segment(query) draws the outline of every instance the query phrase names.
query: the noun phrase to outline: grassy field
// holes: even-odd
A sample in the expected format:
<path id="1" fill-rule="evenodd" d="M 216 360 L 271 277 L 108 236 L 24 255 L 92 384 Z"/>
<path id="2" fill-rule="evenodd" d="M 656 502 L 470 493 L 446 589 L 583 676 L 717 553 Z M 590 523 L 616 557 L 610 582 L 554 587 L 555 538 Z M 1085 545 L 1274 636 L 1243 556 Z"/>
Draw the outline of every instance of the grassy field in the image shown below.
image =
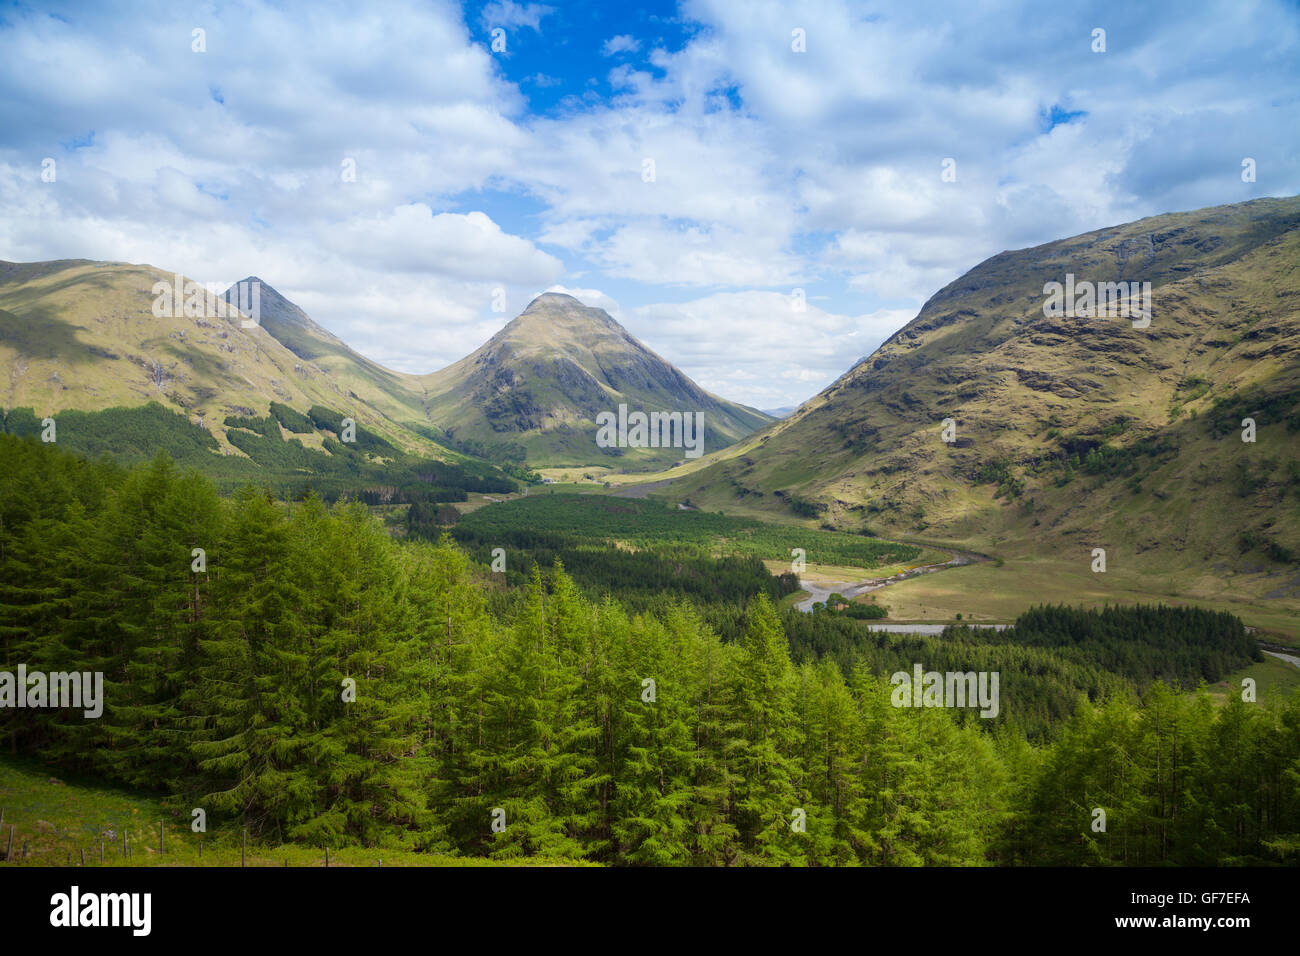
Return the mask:
<path id="1" fill-rule="evenodd" d="M 1272 657 L 1266 657 L 1265 662 L 1253 664 L 1231 675 L 1223 681 L 1210 686 L 1209 693 L 1221 702 L 1225 702 L 1230 694 L 1241 694 L 1243 678 L 1253 678 L 1256 683 L 1256 701 L 1263 704 L 1275 699 L 1285 699 L 1300 689 L 1300 667 Z"/>
<path id="2" fill-rule="evenodd" d="M 823 586 L 827 583 L 852 584 L 864 579 L 864 569 L 858 566 L 843 564 L 816 564 L 809 561 L 800 577 Z M 916 567 L 945 562 L 949 557 L 949 553 L 933 550 L 923 550 L 919 556 L 910 560 L 887 563 L 870 568 L 869 578 L 887 577 Z M 791 561 L 765 560 L 764 564 L 773 575 L 791 571 Z"/>
<path id="3" fill-rule="evenodd" d="M 1106 573 L 1092 573 L 1086 553 L 1077 560 L 1028 557 L 969 565 L 903 581 L 880 592 L 878 601 L 889 609 L 891 621 L 949 621 L 960 611 L 966 620 L 1007 623 L 1031 605 L 1048 603 L 1097 608 L 1106 604 L 1159 603 L 1200 606 L 1228 611 L 1241 617 L 1246 624 L 1295 638 L 1300 635 L 1300 621 L 1289 609 L 1261 607 L 1250 599 L 1234 600 L 1228 593 L 1187 594 L 1182 578 L 1132 572 L 1111 565 Z"/>
<path id="4" fill-rule="evenodd" d="M 204 836 L 190 831 L 188 811 L 156 796 L 106 788 L 57 775 L 33 762 L 0 757 L 0 805 L 4 815 L 0 833 L 0 856 L 5 855 L 13 826 L 12 858 L 0 866 L 80 866 L 84 850 L 85 866 L 99 866 L 102 844 L 104 866 L 191 866 L 240 867 L 242 833 L 232 829 L 212 829 Z M 584 861 L 537 858 L 504 861 L 419 853 L 401 849 L 352 847 L 330 851 L 329 866 L 398 866 L 445 867 L 520 865 L 525 866 L 590 866 Z M 264 845 L 249 843 L 244 860 L 244 866 L 326 866 L 324 849 L 297 845 Z M 130 855 L 123 855 L 123 834 Z"/>

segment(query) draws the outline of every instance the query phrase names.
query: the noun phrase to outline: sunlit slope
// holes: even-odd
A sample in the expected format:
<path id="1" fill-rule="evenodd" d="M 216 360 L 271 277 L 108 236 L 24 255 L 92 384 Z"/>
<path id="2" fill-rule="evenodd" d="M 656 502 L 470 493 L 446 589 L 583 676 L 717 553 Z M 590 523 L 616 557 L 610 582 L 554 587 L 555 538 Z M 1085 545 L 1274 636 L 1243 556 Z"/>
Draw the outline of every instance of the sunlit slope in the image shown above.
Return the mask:
<path id="1" fill-rule="evenodd" d="M 443 458 L 450 454 L 431 441 L 418 392 L 406 390 L 401 378 L 361 358 L 314 325 L 290 340 L 304 354 L 297 354 L 275 337 L 289 325 L 283 318 L 289 304 L 267 285 L 261 291 L 266 326 L 244 327 L 239 315 L 217 315 L 213 308 L 198 316 L 154 315 L 154 287 L 158 281 L 174 282 L 174 275 L 152 266 L 80 260 L 0 264 L 0 406 L 33 408 L 39 416 L 70 409 L 94 411 L 117 406 L 140 406 L 153 400 L 184 414 L 213 433 L 228 451 L 223 422 L 227 415 L 265 415 L 272 401 L 303 411 L 316 404 L 335 409 L 408 450 Z M 312 328 L 328 337 L 317 351 L 302 348 Z M 319 436 L 306 435 L 299 440 L 319 443 Z"/>
<path id="2" fill-rule="evenodd" d="M 301 361 L 319 369 L 340 388 L 359 395 L 389 418 L 399 422 L 424 422 L 426 417 L 419 387 L 412 376 L 390 370 L 356 352 L 336 336 L 315 322 L 301 309 L 260 278 L 251 275 L 242 282 L 260 284 L 260 326 Z M 225 293 L 229 301 L 238 302 L 238 296 L 233 288 Z"/>
<path id="3" fill-rule="evenodd" d="M 430 418 L 460 443 L 518 457 L 525 456 L 531 465 L 601 464 L 621 468 L 671 464 L 684 458 L 683 449 L 601 448 L 596 445 L 596 416 L 626 403 L 629 410 L 704 413 L 706 451 L 729 445 L 771 419 L 759 411 L 722 400 L 699 387 L 679 370 L 642 345 L 603 310 L 590 308 L 568 295 L 547 293 L 534 300 L 527 309 L 479 349 L 449 367 L 422 378 Z"/>
<path id="4" fill-rule="evenodd" d="M 1105 547 L 1113 560 L 1213 574 L 1250 568 L 1277 580 L 1267 590 L 1283 601 L 1300 597 L 1300 469 L 1300 200 L 1294 196 L 1166 215 L 993 257 L 935 294 L 912 322 L 791 417 L 764 429 L 675 484 L 672 492 L 705 507 L 789 510 L 800 502 L 833 525 L 962 542 L 1011 554 L 1067 554 L 1086 563 L 1093 547 Z M 1043 284 L 1064 280 L 1067 273 L 1087 282 L 1150 281 L 1154 316 L 1145 330 L 1124 318 L 1045 317 Z M 1258 425 L 1255 444 L 1241 441 L 1241 420 L 1249 416 Z M 944 418 L 956 423 L 956 442 L 941 441 Z"/>

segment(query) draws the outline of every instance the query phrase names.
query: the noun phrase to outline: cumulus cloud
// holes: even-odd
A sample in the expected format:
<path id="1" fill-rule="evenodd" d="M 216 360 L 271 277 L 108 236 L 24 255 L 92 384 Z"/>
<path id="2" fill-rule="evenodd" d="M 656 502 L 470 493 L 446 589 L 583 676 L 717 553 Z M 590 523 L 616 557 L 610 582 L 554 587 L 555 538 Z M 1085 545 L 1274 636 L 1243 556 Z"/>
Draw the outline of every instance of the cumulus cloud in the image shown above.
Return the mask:
<path id="1" fill-rule="evenodd" d="M 908 310 L 883 310 L 856 316 L 832 313 L 797 295 L 765 291 L 719 293 L 681 303 L 661 303 L 638 307 L 625 313 L 624 326 L 662 356 L 668 357 L 708 390 L 755 407 L 770 408 L 796 403 L 826 386 L 916 314 Z"/>
<path id="2" fill-rule="evenodd" d="M 609 57 L 623 52 L 633 53 L 639 51 L 641 46 L 640 41 L 631 35 L 623 34 L 609 38 L 603 45 L 603 54 Z"/>

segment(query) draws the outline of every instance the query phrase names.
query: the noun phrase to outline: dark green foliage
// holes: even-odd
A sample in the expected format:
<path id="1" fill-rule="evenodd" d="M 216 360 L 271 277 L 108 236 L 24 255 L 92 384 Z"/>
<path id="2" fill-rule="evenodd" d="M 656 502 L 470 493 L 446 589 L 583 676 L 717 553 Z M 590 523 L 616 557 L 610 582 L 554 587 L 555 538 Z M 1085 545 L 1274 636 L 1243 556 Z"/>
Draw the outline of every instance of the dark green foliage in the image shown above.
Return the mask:
<path id="1" fill-rule="evenodd" d="M 212 434 L 185 416 L 153 402 L 136 408 L 114 408 L 96 412 L 64 411 L 55 416 L 58 448 L 92 456 L 107 455 L 127 465 L 150 460 L 161 451 L 177 463 L 203 471 L 225 493 L 252 481 L 283 497 L 301 497 L 309 491 L 329 502 L 345 497 L 364 498 L 370 502 L 463 501 L 467 492 L 506 493 L 516 490 L 516 483 L 490 464 L 469 462 L 453 464 L 406 455 L 358 425 L 356 443 L 343 443 L 327 437 L 325 451 L 307 447 L 295 439 L 284 440 L 279 425 L 282 418 L 290 431 L 314 430 L 306 418 L 278 403 L 270 417 L 228 416 L 224 421 L 229 442 L 250 457 L 219 454 L 220 446 Z M 5 433 L 40 436 L 41 423 L 29 409 L 14 409 L 0 414 Z M 322 421 L 341 427 L 341 415 L 316 406 L 313 410 Z"/>
<path id="2" fill-rule="evenodd" d="M 1110 445 L 1104 440 L 1129 432 L 1131 423 L 1126 420 L 1120 420 L 1105 427 L 1097 437 L 1056 433 L 1054 438 L 1061 449 L 1040 462 L 1044 466 L 1059 468 L 1061 475 L 1056 482 L 1059 487 L 1067 484 L 1080 473 L 1104 479 L 1119 478 L 1130 478 L 1130 490 L 1137 494 L 1141 489 L 1141 477 L 1160 464 L 1178 455 L 1178 447 L 1167 437 L 1143 438 L 1122 446 Z"/>
<path id="3" fill-rule="evenodd" d="M 5 410 L 0 408 L 0 432 L 21 437 L 38 437 L 42 431 L 41 421 L 31 408 L 24 407 Z"/>
<path id="4" fill-rule="evenodd" d="M 1258 429 L 1284 421 L 1289 434 L 1300 430 L 1300 391 L 1257 386 L 1251 389 L 1239 391 L 1228 397 L 1217 399 L 1206 417 L 1209 430 L 1214 437 L 1219 438 L 1234 432 L 1241 432 L 1243 418 L 1253 418 Z"/>
<path id="5" fill-rule="evenodd" d="M 124 463 L 136 463 L 149 460 L 162 448 L 175 460 L 187 462 L 210 457 L 219 445 L 211 434 L 193 423 L 184 415 L 171 411 L 154 401 L 143 406 L 132 408 L 111 408 L 96 412 L 69 410 L 55 414 L 57 444 L 60 448 L 93 457 L 107 454 Z M 6 432 L 10 434 L 40 436 L 40 420 L 27 409 L 14 409 L 3 415 Z"/>
<path id="6" fill-rule="evenodd" d="M 353 420 L 355 431 L 355 440 L 345 443 L 352 450 L 384 456 L 400 454 L 399 450 L 384 439 Z M 342 436 L 344 429 L 343 422 L 350 417 L 326 407 L 316 405 L 309 409 L 307 415 L 316 428 L 332 432 L 337 436 Z"/>
<path id="7" fill-rule="evenodd" d="M 409 508 L 406 515 L 408 537 L 435 540 L 451 525 L 458 521 L 458 512 L 453 507 L 416 501 Z"/>
<path id="8" fill-rule="evenodd" d="M 250 487 L 222 500 L 211 482 L 161 456 L 131 469 L 73 456 L 33 439 L 0 434 L 0 670 L 93 671 L 104 674 L 104 715 L 94 720 L 72 709 L 0 709 L 0 744 L 73 772 L 168 792 L 184 806 L 206 807 L 213 828 L 249 827 L 257 837 L 322 846 L 358 844 L 505 857 L 540 853 L 632 865 L 1260 864 L 1294 860 L 1300 847 L 1300 699 L 1266 706 L 1177 694 L 1158 678 L 1190 682 L 1246 660 L 1254 647 L 1234 617 L 1191 609 L 1129 608 L 1090 612 L 1038 607 L 1001 635 L 956 626 L 937 639 L 872 634 L 844 615 L 779 615 L 762 587 L 738 611 L 737 640 L 724 643 L 689 603 L 631 615 L 619 602 L 587 600 L 559 560 L 547 571 L 535 563 L 498 614 L 485 598 L 504 592 L 452 542 L 394 541 L 360 503 L 282 502 Z M 892 706 L 888 674 L 916 662 L 932 669 L 1003 669 L 1002 718 L 985 722 L 970 711 Z M 1050 714 L 1052 742 L 1032 745 L 1016 730 Z M 1104 835 L 1089 828 L 1095 806 L 1109 814 Z"/>
<path id="9" fill-rule="evenodd" d="M 847 617 L 858 620 L 874 620 L 886 617 L 887 613 L 884 607 L 876 604 L 850 603 L 843 613 Z"/>
<path id="10" fill-rule="evenodd" d="M 270 407 L 270 414 L 289 431 L 299 434 L 305 434 L 313 431 L 313 425 L 309 418 L 286 405 L 278 402 L 271 402 Z"/>
<path id="11" fill-rule="evenodd" d="M 790 561 L 792 548 L 804 548 L 808 562 L 872 568 L 891 563 L 910 561 L 921 555 L 920 547 L 858 536 L 768 524 L 756 520 L 694 510 L 679 510 L 675 503 L 597 495 L 555 494 L 529 496 L 474 511 L 461 520 L 457 534 L 467 536 L 462 540 L 499 541 L 512 530 L 519 529 L 581 536 L 585 540 L 621 541 L 636 549 L 656 549 L 665 545 L 684 545 L 702 548 L 713 554 L 750 555 L 765 560 Z"/>
<path id="12" fill-rule="evenodd" d="M 915 661 L 938 671 L 1000 671 L 1004 696 L 1018 703 L 1006 718 L 1032 739 L 1048 738 L 1064 717 L 1072 714 L 1081 695 L 1094 700 L 1128 691 L 1142 691 L 1158 680 L 1193 691 L 1201 681 L 1214 682 L 1260 658 L 1254 641 L 1234 616 L 1198 608 L 1111 607 L 1099 611 L 1060 607 L 1036 607 L 1020 616 L 1013 627 L 1002 630 L 956 625 L 935 636 L 873 632 L 842 614 L 787 612 L 784 623 L 795 661 L 833 658 L 846 672 L 859 665 L 880 676 L 908 670 Z"/>

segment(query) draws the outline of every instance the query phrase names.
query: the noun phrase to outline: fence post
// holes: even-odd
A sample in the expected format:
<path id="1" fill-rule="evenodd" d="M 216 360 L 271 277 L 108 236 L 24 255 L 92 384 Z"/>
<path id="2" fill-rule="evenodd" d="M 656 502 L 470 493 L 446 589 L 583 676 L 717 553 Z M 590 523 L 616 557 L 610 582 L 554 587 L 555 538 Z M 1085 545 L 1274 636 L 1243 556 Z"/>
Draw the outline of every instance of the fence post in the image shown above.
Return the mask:
<path id="1" fill-rule="evenodd" d="M 165 821 L 160 821 L 160 848 L 159 850 L 160 856 L 165 854 Z"/>
<path id="2" fill-rule="evenodd" d="M 105 842 L 101 838 L 100 845 L 100 864 L 103 865 L 104 863 L 105 847 Z"/>
<path id="3" fill-rule="evenodd" d="M 81 860 L 81 866 L 84 867 L 85 865 L 85 849 L 81 848 L 80 852 Z"/>
<path id="4" fill-rule="evenodd" d="M 247 829 L 244 827 L 241 846 L 241 867 L 245 867 L 247 835 Z"/>
<path id="5" fill-rule="evenodd" d="M 329 849 L 327 846 L 325 849 L 325 866 L 327 869 L 330 865 Z"/>
<path id="6" fill-rule="evenodd" d="M 22 859 L 25 861 L 27 857 L 28 848 L 28 844 L 26 839 L 23 844 Z"/>
<path id="7" fill-rule="evenodd" d="M 5 858 L 7 862 L 12 862 L 12 850 L 15 826 L 11 823 Z"/>

